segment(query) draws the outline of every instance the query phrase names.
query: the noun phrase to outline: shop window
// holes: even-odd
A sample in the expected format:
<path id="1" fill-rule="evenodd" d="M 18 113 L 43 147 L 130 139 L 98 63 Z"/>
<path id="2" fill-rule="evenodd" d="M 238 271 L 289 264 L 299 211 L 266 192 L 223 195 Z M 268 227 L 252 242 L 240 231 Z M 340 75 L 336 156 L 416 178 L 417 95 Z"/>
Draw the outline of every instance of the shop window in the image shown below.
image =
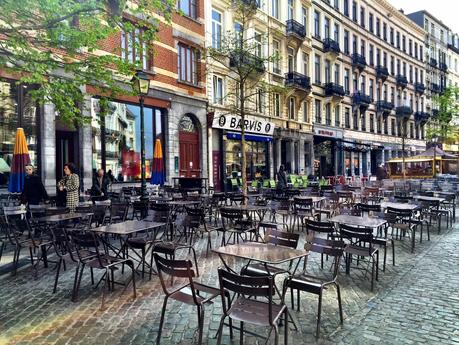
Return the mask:
<path id="1" fill-rule="evenodd" d="M 140 153 L 140 108 L 139 106 L 116 102 L 109 102 L 105 109 L 101 109 L 100 100 L 93 98 L 91 101 L 91 108 L 93 139 L 92 148 L 92 168 L 97 169 L 105 166 L 107 171 L 111 170 L 117 181 L 122 182 L 131 182 L 140 180 L 141 171 L 140 164 L 141 160 Z M 160 109 L 144 107 L 145 133 L 146 178 L 150 179 L 154 153 L 153 151 L 155 141 L 158 137 L 161 141 L 163 154 L 166 152 L 162 114 Z M 105 118 L 101 118 L 101 113 L 105 114 Z"/>
<path id="2" fill-rule="evenodd" d="M 11 168 L 15 139 L 17 128 L 21 126 L 24 130 L 30 158 L 33 165 L 37 166 L 39 160 L 38 157 L 39 150 L 38 145 L 38 109 L 37 105 L 33 100 L 29 92 L 33 87 L 21 84 L 19 85 L 14 82 L 1 79 L 0 82 L 0 181 L 0 187 L 6 187 L 8 184 Z"/>
<path id="3" fill-rule="evenodd" d="M 246 171 L 248 180 L 269 178 L 268 153 L 268 143 L 264 142 L 246 141 L 246 147 L 247 169 Z M 241 144 L 240 140 L 225 138 L 225 178 L 240 178 L 242 175 L 242 159 Z"/>

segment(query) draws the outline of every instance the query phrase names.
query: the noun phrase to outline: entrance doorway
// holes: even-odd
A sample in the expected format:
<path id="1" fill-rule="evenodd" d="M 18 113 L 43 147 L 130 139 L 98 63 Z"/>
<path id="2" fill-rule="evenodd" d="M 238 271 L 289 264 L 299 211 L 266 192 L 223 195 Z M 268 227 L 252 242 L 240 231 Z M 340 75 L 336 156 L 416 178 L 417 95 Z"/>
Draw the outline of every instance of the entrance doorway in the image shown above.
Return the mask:
<path id="1" fill-rule="evenodd" d="M 77 132 L 66 131 L 62 131 L 58 130 L 60 131 L 56 131 L 56 179 L 59 180 L 63 177 L 63 165 L 69 162 L 72 162 L 78 165 L 78 141 L 76 138 Z"/>
<path id="2" fill-rule="evenodd" d="M 198 127 L 193 119 L 188 115 L 184 115 L 180 121 L 179 126 L 179 173 L 180 177 L 201 177 L 200 156 L 200 140 Z"/>

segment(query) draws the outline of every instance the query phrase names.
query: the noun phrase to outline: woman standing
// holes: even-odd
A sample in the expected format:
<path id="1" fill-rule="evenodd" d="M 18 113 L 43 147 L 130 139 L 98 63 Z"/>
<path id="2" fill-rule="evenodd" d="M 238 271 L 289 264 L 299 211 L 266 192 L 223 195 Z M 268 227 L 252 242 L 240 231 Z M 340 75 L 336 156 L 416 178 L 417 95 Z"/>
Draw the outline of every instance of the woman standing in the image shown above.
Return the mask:
<path id="1" fill-rule="evenodd" d="M 283 193 L 285 190 L 287 186 L 287 179 L 286 177 L 284 165 L 280 165 L 279 172 L 278 170 L 277 177 L 277 188 L 278 192 Z"/>
<path id="2" fill-rule="evenodd" d="M 23 191 L 21 195 L 21 201 L 23 204 L 38 205 L 42 201 L 48 198 L 47 193 L 39 176 L 35 174 L 33 165 L 26 165 L 25 169 L 26 175 L 24 178 L 24 187 Z"/>
<path id="3" fill-rule="evenodd" d="M 76 173 L 76 166 L 72 163 L 68 163 L 64 165 L 64 178 L 58 182 L 58 187 L 61 192 L 66 191 L 66 205 L 73 213 L 79 201 L 79 177 Z"/>

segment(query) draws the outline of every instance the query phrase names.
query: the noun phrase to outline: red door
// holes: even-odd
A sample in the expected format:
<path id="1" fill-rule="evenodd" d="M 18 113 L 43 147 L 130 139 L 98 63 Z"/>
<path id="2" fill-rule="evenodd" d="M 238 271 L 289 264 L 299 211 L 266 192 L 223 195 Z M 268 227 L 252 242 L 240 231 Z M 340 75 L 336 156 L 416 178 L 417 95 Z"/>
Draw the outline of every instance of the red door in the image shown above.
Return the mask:
<path id="1" fill-rule="evenodd" d="M 180 172 L 179 170 L 180 177 L 200 177 L 201 173 L 200 160 L 200 154 L 199 135 L 196 131 L 195 133 L 189 132 L 179 131 L 179 141 L 180 145 L 179 149 L 180 159 L 179 157 L 180 167 Z"/>

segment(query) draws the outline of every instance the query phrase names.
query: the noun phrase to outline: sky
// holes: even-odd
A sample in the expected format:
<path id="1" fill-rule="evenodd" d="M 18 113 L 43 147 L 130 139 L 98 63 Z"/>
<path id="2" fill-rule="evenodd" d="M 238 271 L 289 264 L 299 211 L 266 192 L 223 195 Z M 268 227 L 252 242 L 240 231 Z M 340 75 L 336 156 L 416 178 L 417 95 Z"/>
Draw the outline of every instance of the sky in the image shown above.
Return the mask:
<path id="1" fill-rule="evenodd" d="M 421 10 L 426 10 L 449 27 L 454 33 L 459 33 L 459 22 L 458 18 L 459 10 L 459 0 L 388 0 L 392 5 L 398 9 L 402 8 L 406 14 L 414 12 Z"/>

